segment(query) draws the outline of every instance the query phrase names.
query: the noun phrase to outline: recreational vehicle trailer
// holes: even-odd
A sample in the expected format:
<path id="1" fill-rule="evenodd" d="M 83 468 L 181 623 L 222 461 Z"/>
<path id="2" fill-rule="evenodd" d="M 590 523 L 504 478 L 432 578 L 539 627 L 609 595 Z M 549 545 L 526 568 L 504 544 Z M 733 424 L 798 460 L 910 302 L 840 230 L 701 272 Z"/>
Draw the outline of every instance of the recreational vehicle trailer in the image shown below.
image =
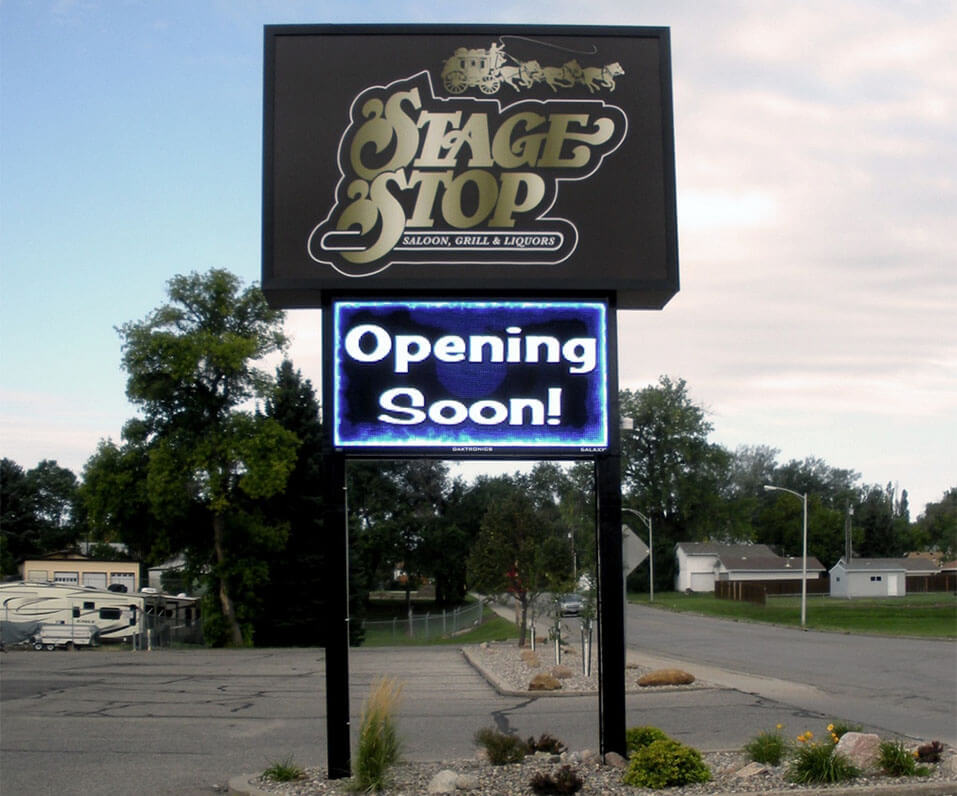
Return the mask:
<path id="1" fill-rule="evenodd" d="M 0 584 L 0 643 L 10 645 L 28 642 L 39 648 L 53 649 L 59 646 L 77 646 L 113 641 L 127 641 L 157 626 L 158 621 L 178 618 L 185 624 L 192 624 L 195 617 L 195 598 L 174 597 L 156 592 L 141 592 L 125 593 L 90 587 L 56 583 L 20 581 Z"/>

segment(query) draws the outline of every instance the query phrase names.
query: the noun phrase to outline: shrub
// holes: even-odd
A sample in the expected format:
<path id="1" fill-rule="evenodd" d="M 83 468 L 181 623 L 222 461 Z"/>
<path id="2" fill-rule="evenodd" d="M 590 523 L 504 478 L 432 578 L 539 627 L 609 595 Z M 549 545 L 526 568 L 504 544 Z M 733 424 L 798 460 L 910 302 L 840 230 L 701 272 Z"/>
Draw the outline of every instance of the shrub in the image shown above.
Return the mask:
<path id="1" fill-rule="evenodd" d="M 631 755 L 629 764 L 623 778 L 625 784 L 635 787 L 662 788 L 710 781 L 711 776 L 698 751 L 671 739 L 664 739 L 654 741 L 640 748 Z"/>
<path id="2" fill-rule="evenodd" d="M 528 753 L 533 754 L 537 752 L 543 752 L 553 754 L 560 754 L 567 748 L 562 742 L 547 733 L 543 733 L 537 740 L 531 736 L 526 743 Z"/>
<path id="3" fill-rule="evenodd" d="M 917 749 L 917 761 L 924 763 L 936 763 L 940 762 L 943 746 L 940 741 L 934 740 L 934 741 L 921 745 Z"/>
<path id="4" fill-rule="evenodd" d="M 628 755 L 658 740 L 670 740 L 666 733 L 656 727 L 650 726 L 637 726 L 626 729 L 626 747 Z"/>
<path id="5" fill-rule="evenodd" d="M 889 776 L 914 776 L 916 772 L 916 761 L 913 754 L 907 751 L 902 741 L 882 741 L 879 747 L 878 763 L 882 772 Z"/>
<path id="6" fill-rule="evenodd" d="M 808 741 L 798 747 L 788 771 L 790 781 L 801 784 L 811 784 L 834 783 L 850 780 L 860 775 L 861 771 L 843 755 L 835 752 L 834 743 L 819 744 Z"/>
<path id="7" fill-rule="evenodd" d="M 263 773 L 263 777 L 278 782 L 288 782 L 302 779 L 305 775 L 305 771 L 294 762 L 291 755 L 281 760 L 273 762 Z"/>
<path id="8" fill-rule="evenodd" d="M 745 745 L 744 749 L 750 760 L 760 763 L 776 766 L 780 765 L 788 750 L 788 743 L 781 734 L 780 725 L 772 732 L 765 731 L 761 732 Z"/>
<path id="9" fill-rule="evenodd" d="M 400 744 L 395 724 L 394 715 L 400 701 L 402 687 L 392 678 L 382 677 L 373 684 L 370 695 L 363 706 L 357 751 L 354 784 L 356 789 L 368 792 L 379 791 L 387 787 L 389 770 L 400 759 Z"/>
<path id="10" fill-rule="evenodd" d="M 486 750 L 490 762 L 494 765 L 503 765 L 522 761 L 528 752 L 525 742 L 516 736 L 501 732 L 493 728 L 484 728 L 476 732 L 474 739 L 477 744 Z"/>
<path id="11" fill-rule="evenodd" d="M 575 770 L 570 765 L 564 765 L 553 774 L 542 772 L 537 773 L 531 780 L 530 785 L 534 792 L 538 794 L 573 794 L 578 792 L 583 785 L 583 780 Z"/>

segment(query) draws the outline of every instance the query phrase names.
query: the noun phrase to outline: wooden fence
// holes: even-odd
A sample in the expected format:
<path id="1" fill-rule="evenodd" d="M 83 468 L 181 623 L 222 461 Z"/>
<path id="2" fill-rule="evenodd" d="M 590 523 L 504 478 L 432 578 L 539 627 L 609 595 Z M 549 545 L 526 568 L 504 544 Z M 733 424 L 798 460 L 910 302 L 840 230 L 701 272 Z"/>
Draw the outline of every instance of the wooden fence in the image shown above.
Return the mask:
<path id="1" fill-rule="evenodd" d="M 940 573 L 932 575 L 910 575 L 906 576 L 906 593 L 945 592 L 957 592 L 957 574 L 947 573 Z"/>
<path id="2" fill-rule="evenodd" d="M 768 596 L 796 595 L 801 594 L 801 579 L 784 580 L 726 581 L 715 581 L 715 598 L 749 602 L 759 605 L 765 605 Z M 806 594 L 829 594 L 829 581 L 828 577 L 807 580 Z"/>

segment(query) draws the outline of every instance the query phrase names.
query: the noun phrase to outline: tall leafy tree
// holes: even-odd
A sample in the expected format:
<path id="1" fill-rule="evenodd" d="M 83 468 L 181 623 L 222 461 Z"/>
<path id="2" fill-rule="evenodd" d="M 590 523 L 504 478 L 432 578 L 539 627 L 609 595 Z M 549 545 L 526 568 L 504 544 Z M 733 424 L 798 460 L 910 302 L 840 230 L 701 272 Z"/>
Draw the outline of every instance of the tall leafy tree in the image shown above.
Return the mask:
<path id="1" fill-rule="evenodd" d="M 323 434 L 319 404 L 313 386 L 290 361 L 284 360 L 276 371 L 275 385 L 265 402 L 265 414 L 297 437 L 300 443 L 295 463 L 283 492 L 275 494 L 263 502 L 263 511 L 270 521 L 284 523 L 289 533 L 285 545 L 268 553 L 265 558 L 269 571 L 268 581 L 261 587 L 261 602 L 255 625 L 256 643 L 266 645 L 321 645 L 325 643 L 325 584 L 327 560 L 324 554 L 325 542 L 322 530 L 322 454 Z"/>
<path id="2" fill-rule="evenodd" d="M 730 455 L 725 449 L 707 440 L 713 426 L 706 420 L 704 410 L 691 400 L 685 381 L 662 376 L 657 384 L 638 391 L 623 390 L 619 397 L 619 414 L 634 421 L 634 429 L 622 435 L 622 476 L 624 505 L 641 511 L 652 519 L 654 530 L 655 561 L 662 564 L 655 567 L 656 585 L 672 583 L 674 562 L 672 551 L 676 542 L 726 538 L 736 535 L 722 493 L 729 479 Z"/>
<path id="3" fill-rule="evenodd" d="M 11 460 L 4 458 L 0 465 L 0 558 L 3 574 L 15 574 L 20 561 L 30 556 L 54 552 L 75 546 L 81 526 L 77 504 L 77 478 L 71 470 L 60 466 L 54 460 L 43 460 L 34 468 L 27 471 Z"/>
<path id="4" fill-rule="evenodd" d="M 924 512 L 917 520 L 914 531 L 920 548 L 938 551 L 950 558 L 957 554 L 957 486 L 951 488 L 942 496 L 941 500 L 927 504 Z"/>
<path id="5" fill-rule="evenodd" d="M 142 410 L 142 435 L 150 450 L 147 484 L 152 511 L 169 525 L 188 517 L 196 506 L 206 517 L 205 533 L 193 550 L 205 556 L 213 579 L 226 643 L 241 645 L 245 639 L 234 594 L 251 595 L 264 574 L 255 547 L 277 547 L 284 541 L 283 529 L 264 522 L 249 503 L 281 492 L 294 465 L 297 438 L 277 421 L 246 408 L 250 400 L 267 398 L 272 381 L 255 363 L 282 348 L 286 342 L 281 329 L 282 313 L 269 307 L 257 286 L 244 288 L 236 276 L 216 268 L 204 274 L 179 275 L 168 281 L 168 301 L 141 320 L 120 326 L 123 366 L 127 372 L 127 397 Z"/>
<path id="6" fill-rule="evenodd" d="M 519 645 L 524 645 L 528 611 L 533 601 L 542 593 L 564 591 L 570 586 L 572 561 L 570 548 L 557 506 L 549 492 L 534 475 L 500 476 L 504 496 L 488 505 L 482 520 L 480 533 L 472 548 L 468 564 L 470 586 L 486 593 L 511 593 L 517 602 L 521 612 Z"/>

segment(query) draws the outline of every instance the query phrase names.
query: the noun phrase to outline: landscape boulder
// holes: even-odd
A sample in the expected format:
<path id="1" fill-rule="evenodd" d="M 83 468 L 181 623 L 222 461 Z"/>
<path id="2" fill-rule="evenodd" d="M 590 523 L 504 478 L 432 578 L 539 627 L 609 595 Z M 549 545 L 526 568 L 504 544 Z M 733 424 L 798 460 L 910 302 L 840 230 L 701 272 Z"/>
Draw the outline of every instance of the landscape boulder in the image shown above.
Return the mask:
<path id="1" fill-rule="evenodd" d="M 875 771 L 879 768 L 880 744 L 880 737 L 875 733 L 847 732 L 840 739 L 835 748 L 835 752 L 843 755 L 854 765 L 864 771 Z"/>
<path id="2" fill-rule="evenodd" d="M 427 794 L 453 794 L 456 790 L 458 775 L 455 771 L 445 769 L 436 773 L 430 782 L 427 789 Z"/>
<path id="3" fill-rule="evenodd" d="M 573 676 L 573 671 L 570 667 L 563 665 L 558 665 L 551 668 L 550 672 L 555 678 L 560 680 L 569 678 Z"/>

